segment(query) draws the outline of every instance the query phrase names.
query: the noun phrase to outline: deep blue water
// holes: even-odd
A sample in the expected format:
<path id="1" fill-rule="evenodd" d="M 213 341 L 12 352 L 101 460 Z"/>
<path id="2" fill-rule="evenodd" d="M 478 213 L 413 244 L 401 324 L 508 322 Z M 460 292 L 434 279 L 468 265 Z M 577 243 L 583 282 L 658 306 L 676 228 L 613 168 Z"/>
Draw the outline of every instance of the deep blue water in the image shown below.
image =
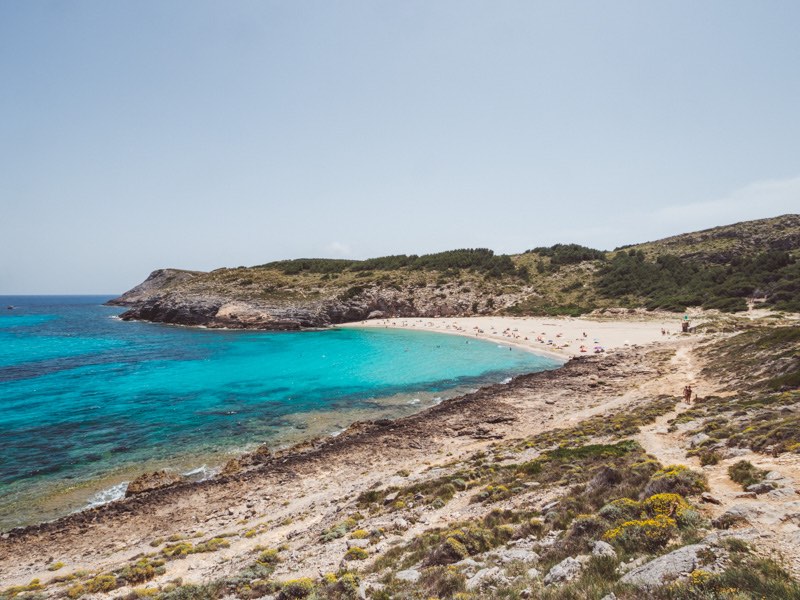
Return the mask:
<path id="1" fill-rule="evenodd" d="M 0 530 L 48 518 L 122 492 L 123 485 L 104 495 L 96 493 L 146 470 L 163 466 L 184 470 L 221 463 L 231 454 L 265 441 L 275 446 L 315 434 L 331 434 L 357 419 L 405 415 L 450 395 L 520 373 L 558 367 L 557 361 L 494 343 L 429 332 L 374 329 L 334 329 L 320 332 L 282 333 L 203 330 L 123 321 L 114 318 L 122 309 L 101 306 L 108 297 L 17 297 L 0 297 Z"/>

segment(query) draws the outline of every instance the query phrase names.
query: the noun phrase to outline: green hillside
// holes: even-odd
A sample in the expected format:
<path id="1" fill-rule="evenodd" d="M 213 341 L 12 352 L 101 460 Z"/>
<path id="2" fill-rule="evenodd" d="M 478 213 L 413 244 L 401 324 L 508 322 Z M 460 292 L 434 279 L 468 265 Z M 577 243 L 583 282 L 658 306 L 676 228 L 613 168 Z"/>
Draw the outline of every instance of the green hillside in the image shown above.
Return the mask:
<path id="1" fill-rule="evenodd" d="M 273 262 L 252 267 L 224 268 L 207 273 L 167 270 L 156 272 L 148 281 L 119 298 L 117 303 L 136 307 L 148 304 L 157 308 L 131 317 L 149 319 L 152 313 L 167 322 L 185 306 L 210 303 L 209 315 L 226 302 L 250 303 L 252 310 L 301 311 L 313 323 L 322 312 L 321 323 L 355 320 L 376 312 L 386 316 L 455 316 L 481 314 L 537 315 L 578 315 L 609 307 L 660 309 L 681 312 L 691 305 L 731 312 L 746 310 L 751 303 L 782 311 L 800 312 L 800 215 L 787 215 L 775 218 L 745 222 L 607 251 L 571 244 L 537 247 L 516 255 L 499 255 L 488 249 L 463 249 L 425 255 L 396 255 L 360 260 L 306 258 Z"/>

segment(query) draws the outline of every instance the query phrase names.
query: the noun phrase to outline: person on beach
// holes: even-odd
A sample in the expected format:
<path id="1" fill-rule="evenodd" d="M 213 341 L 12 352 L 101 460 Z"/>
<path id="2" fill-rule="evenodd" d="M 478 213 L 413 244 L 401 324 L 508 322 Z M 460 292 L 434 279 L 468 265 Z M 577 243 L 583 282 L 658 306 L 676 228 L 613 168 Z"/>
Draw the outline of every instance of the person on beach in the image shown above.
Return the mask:
<path id="1" fill-rule="evenodd" d="M 692 390 L 691 386 L 689 385 L 688 385 L 684 387 L 683 394 L 684 400 L 687 404 L 691 404 Z"/>

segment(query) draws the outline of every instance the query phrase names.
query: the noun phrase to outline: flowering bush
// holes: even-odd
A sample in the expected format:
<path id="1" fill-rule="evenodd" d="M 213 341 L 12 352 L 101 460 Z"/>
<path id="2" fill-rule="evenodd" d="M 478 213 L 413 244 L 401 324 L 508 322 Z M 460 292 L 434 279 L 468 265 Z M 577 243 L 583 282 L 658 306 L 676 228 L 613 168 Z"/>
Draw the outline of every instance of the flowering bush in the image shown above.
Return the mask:
<path id="1" fill-rule="evenodd" d="M 677 532 L 677 525 L 675 520 L 665 515 L 658 515 L 652 519 L 634 520 L 624 522 L 618 527 L 608 530 L 603 536 L 606 540 L 617 543 L 627 551 L 642 550 L 654 551 L 666 545 Z"/>
<path id="2" fill-rule="evenodd" d="M 691 507 L 681 495 L 672 493 L 661 493 L 651 496 L 642 502 L 642 509 L 650 516 L 656 516 L 661 515 L 673 517 L 679 519 Z"/>
<path id="3" fill-rule="evenodd" d="M 664 493 L 673 493 L 688 496 L 706 491 L 708 487 L 703 474 L 694 471 L 683 465 L 670 465 L 660 470 L 653 474 L 645 489 L 644 494 L 647 497 L 655 494 Z"/>

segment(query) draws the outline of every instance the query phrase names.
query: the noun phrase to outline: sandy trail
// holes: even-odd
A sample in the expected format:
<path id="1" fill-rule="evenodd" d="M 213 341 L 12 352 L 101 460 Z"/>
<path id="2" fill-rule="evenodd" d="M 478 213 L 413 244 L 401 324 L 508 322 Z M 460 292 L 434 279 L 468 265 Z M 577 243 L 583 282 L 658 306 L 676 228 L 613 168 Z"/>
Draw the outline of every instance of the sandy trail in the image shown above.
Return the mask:
<path id="1" fill-rule="evenodd" d="M 710 519 L 718 517 L 733 507 L 745 507 L 749 513 L 749 527 L 745 526 L 742 535 L 747 539 L 756 539 L 755 547 L 760 553 L 774 557 L 796 577 L 800 576 L 800 499 L 794 489 L 794 482 L 800 481 L 800 470 L 796 458 L 786 454 L 776 457 L 742 451 L 737 452 L 737 456 L 723 459 L 714 465 L 702 466 L 698 457 L 686 455 L 691 446 L 686 434 L 687 424 L 670 431 L 670 422 L 691 407 L 681 401 L 674 411 L 661 416 L 651 425 L 643 427 L 635 439 L 664 465 L 684 464 L 705 474 L 708 480 L 709 494 L 721 504 L 703 504 L 704 511 Z M 740 460 L 748 460 L 758 468 L 771 472 L 785 487 L 779 492 L 759 495 L 754 498 L 745 496 L 741 485 L 731 480 L 728 474 L 729 467 Z M 678 349 L 672 360 L 677 372 L 685 375 L 685 382 L 673 381 L 671 377 L 659 379 L 658 386 L 671 385 L 673 394 L 682 384 L 689 383 L 696 387 L 699 378 L 699 371 L 689 346 L 684 346 Z M 703 395 L 729 395 L 731 394 L 708 386 Z M 662 389 L 663 393 L 670 393 L 669 389 Z M 706 380 L 702 385 L 711 386 Z"/>

